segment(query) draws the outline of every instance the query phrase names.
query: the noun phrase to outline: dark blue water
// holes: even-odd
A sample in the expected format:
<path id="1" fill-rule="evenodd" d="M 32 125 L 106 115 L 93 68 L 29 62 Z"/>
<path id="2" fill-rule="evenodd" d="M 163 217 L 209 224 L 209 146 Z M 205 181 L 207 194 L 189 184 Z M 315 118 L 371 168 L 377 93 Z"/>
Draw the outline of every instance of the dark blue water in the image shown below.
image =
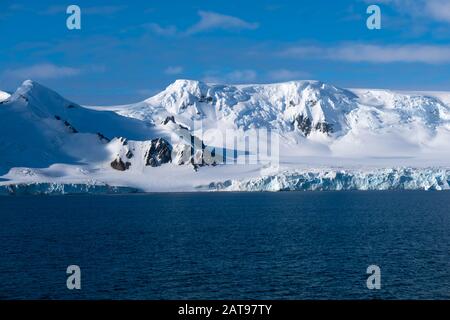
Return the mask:
<path id="1" fill-rule="evenodd" d="M 450 298 L 450 192 L 318 192 L 314 193 L 218 193 L 103 196 L 0 197 L 0 299 L 28 298 L 37 299 L 308 299 L 370 299 L 375 298 L 398 299 L 437 299 Z M 81 266 L 81 290 L 69 291 L 66 287 L 66 267 L 73 264 Z M 374 263 L 381 268 L 381 290 L 368 290 L 366 286 L 366 267 Z"/>

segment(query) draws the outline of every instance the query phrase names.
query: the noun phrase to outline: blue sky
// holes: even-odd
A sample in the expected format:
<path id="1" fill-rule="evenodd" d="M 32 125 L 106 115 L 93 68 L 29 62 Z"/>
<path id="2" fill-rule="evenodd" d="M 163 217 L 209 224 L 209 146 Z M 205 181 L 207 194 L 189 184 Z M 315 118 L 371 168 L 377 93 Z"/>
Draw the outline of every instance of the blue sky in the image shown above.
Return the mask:
<path id="1" fill-rule="evenodd" d="M 444 0 L 342 0 L 338 1 L 320 0 L 245 0 L 161 1 L 75 0 L 71 2 L 62 1 L 0 0 L 0 21 L 1 39 L 0 62 L 0 89 L 12 91 L 24 80 L 30 78 L 50 87 L 78 103 L 103 105 L 136 102 L 154 94 L 178 78 L 185 78 L 228 83 L 264 83 L 303 79 L 317 79 L 343 87 L 370 87 L 415 90 L 450 90 L 450 0 Z M 382 30 L 368 30 L 366 26 L 366 8 L 371 4 L 378 4 L 382 11 Z M 71 3 L 81 7 L 82 30 L 68 30 L 66 26 L 66 9 Z"/>

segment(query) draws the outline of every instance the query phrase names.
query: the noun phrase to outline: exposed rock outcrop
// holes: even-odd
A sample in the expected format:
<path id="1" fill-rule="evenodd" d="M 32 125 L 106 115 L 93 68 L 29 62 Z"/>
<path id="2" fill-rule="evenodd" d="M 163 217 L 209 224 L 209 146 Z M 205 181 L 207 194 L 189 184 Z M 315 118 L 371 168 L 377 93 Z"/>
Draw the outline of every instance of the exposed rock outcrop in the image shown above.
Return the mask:
<path id="1" fill-rule="evenodd" d="M 309 117 L 303 115 L 299 115 L 294 119 L 294 124 L 304 135 L 306 137 L 311 134 L 312 131 L 318 131 L 327 134 L 333 133 L 333 125 L 327 122 L 318 122 L 317 124 L 313 125 L 313 124 Z"/>
<path id="2" fill-rule="evenodd" d="M 126 157 L 129 159 L 131 159 L 134 155 L 132 151 L 130 150 L 128 150 L 126 154 Z"/>
<path id="3" fill-rule="evenodd" d="M 123 162 L 121 158 L 119 157 L 116 158 L 116 159 L 111 162 L 111 164 L 110 164 L 113 169 L 120 171 L 124 171 L 128 169 L 131 165 L 131 163 L 129 162 Z"/>
<path id="4" fill-rule="evenodd" d="M 103 133 L 97 132 L 97 135 L 100 140 L 100 141 L 105 142 L 107 143 L 111 141 L 111 140 L 102 134 Z"/>
<path id="5" fill-rule="evenodd" d="M 172 154 L 172 147 L 165 139 L 160 138 L 151 140 L 151 144 L 149 149 L 145 155 L 145 164 L 148 166 L 157 167 L 163 164 L 168 163 L 172 161 L 171 152 Z"/>
<path id="6" fill-rule="evenodd" d="M 312 127 L 312 123 L 310 119 L 308 117 L 301 114 L 297 116 L 294 122 L 294 123 L 301 132 L 306 136 L 308 136 L 311 132 Z"/>
<path id="7" fill-rule="evenodd" d="M 59 121 L 62 121 L 65 127 L 72 133 L 78 133 L 78 130 L 70 124 L 67 120 L 63 120 L 60 116 L 56 115 L 55 114 L 54 118 Z"/>
<path id="8" fill-rule="evenodd" d="M 212 103 L 214 101 L 213 97 L 209 96 L 201 95 L 199 99 L 198 97 L 198 101 L 201 103 Z"/>
<path id="9" fill-rule="evenodd" d="M 124 146 L 128 145 L 128 141 L 127 139 L 123 137 L 119 137 L 118 140 L 119 138 L 120 143 Z"/>
<path id="10" fill-rule="evenodd" d="M 167 116 L 163 122 L 162 123 L 163 125 L 167 125 L 169 122 L 176 123 L 175 120 L 174 116 Z"/>
<path id="11" fill-rule="evenodd" d="M 320 132 L 328 134 L 333 133 L 333 125 L 326 122 L 321 122 L 316 124 L 315 129 L 316 130 Z"/>

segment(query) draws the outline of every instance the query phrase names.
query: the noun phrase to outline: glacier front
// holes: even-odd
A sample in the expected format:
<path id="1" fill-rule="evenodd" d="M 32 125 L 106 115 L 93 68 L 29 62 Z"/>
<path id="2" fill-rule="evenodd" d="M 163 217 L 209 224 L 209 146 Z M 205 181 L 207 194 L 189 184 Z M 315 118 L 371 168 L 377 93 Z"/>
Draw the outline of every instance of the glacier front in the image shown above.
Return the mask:
<path id="1" fill-rule="evenodd" d="M 363 170 L 342 170 L 324 169 L 307 171 L 301 170 L 282 172 L 278 174 L 254 178 L 242 181 L 236 180 L 227 180 L 223 182 L 214 182 L 206 186 L 199 187 L 205 189 L 223 191 L 329 191 L 356 190 L 450 190 L 450 170 L 439 168 L 393 168 L 391 169 Z"/>

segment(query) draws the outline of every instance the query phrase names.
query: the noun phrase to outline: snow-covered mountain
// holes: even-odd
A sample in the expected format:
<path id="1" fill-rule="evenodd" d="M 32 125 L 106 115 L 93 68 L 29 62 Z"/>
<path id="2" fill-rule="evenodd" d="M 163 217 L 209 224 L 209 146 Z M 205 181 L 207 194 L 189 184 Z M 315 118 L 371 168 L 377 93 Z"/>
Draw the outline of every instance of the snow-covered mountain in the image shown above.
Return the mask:
<path id="1" fill-rule="evenodd" d="M 131 105 L 118 113 L 135 118 L 152 121 L 162 114 L 170 114 L 186 122 L 198 119 L 214 120 L 214 124 L 222 122 L 233 128 L 247 129 L 254 127 L 269 127 L 281 132 L 298 131 L 305 137 L 314 132 L 319 132 L 334 136 L 344 135 L 350 131 L 365 128 L 374 130 L 391 127 L 393 125 L 409 125 L 413 123 L 420 123 L 427 127 L 434 129 L 450 120 L 450 107 L 432 95 L 414 94 L 405 94 L 384 90 L 345 90 L 317 81 L 294 81 L 285 83 L 261 85 L 209 85 L 198 81 L 184 80 L 177 80 L 162 92 L 136 105 Z"/>
<path id="2" fill-rule="evenodd" d="M 177 80 L 162 92 L 140 103 L 119 112 L 123 115 L 149 121 L 153 121 L 161 115 L 171 114 L 184 123 L 188 123 L 195 120 L 203 120 L 207 127 L 215 126 L 219 123 L 228 128 L 247 130 L 251 128 L 269 128 L 285 132 L 297 130 L 306 137 L 312 132 L 318 131 L 324 133 L 341 132 L 346 129 L 344 115 L 357 107 L 354 93 L 316 81 L 302 81 L 265 85 L 209 85 L 198 81 L 184 80 Z"/>
<path id="3" fill-rule="evenodd" d="M 104 160 L 105 156 L 106 145 L 111 137 L 124 135 L 133 139 L 146 139 L 152 136 L 152 130 L 141 121 L 122 117 L 113 112 L 108 111 L 102 112 L 88 109 L 69 101 L 47 88 L 31 81 L 25 81 L 17 91 L 0 104 L 0 153 L 0 170 L 2 171 L 21 166 L 32 167 L 46 167 L 56 163 L 78 163 Z"/>
<path id="4" fill-rule="evenodd" d="M 10 94 L 6 92 L 0 90 L 0 102 L 1 102 L 8 99 L 10 96 Z"/>
<path id="5" fill-rule="evenodd" d="M 142 102 L 122 106 L 100 107 L 86 107 L 67 100 L 48 88 L 28 79 L 11 95 L 0 92 L 0 176 L 0 189 L 15 190 L 12 186 L 42 185 L 45 190 L 64 190 L 63 185 L 88 185 L 122 187 L 146 191 L 196 190 L 198 186 L 209 186 L 215 191 L 227 181 L 240 190 L 272 190 L 264 187 L 252 188 L 268 180 L 272 184 L 276 176 L 291 177 L 293 171 L 317 181 L 317 170 L 325 172 L 345 169 L 377 175 L 397 167 L 399 173 L 419 170 L 421 174 L 410 174 L 405 179 L 423 178 L 432 166 L 437 171 L 449 167 L 450 143 L 450 93 L 397 92 L 388 90 L 354 89 L 343 89 L 318 81 L 297 81 L 275 84 L 251 85 L 229 85 L 209 84 L 192 80 L 177 80 L 160 93 Z M 279 141 L 278 160 L 236 165 L 237 159 L 254 155 L 258 160 L 261 153 L 260 140 L 256 149 L 248 148 L 245 141 L 260 129 L 268 129 Z M 233 132 L 234 144 L 223 144 L 223 135 Z M 420 182 L 409 186 L 425 187 Z M 40 187 L 32 187 L 35 193 Z"/>

